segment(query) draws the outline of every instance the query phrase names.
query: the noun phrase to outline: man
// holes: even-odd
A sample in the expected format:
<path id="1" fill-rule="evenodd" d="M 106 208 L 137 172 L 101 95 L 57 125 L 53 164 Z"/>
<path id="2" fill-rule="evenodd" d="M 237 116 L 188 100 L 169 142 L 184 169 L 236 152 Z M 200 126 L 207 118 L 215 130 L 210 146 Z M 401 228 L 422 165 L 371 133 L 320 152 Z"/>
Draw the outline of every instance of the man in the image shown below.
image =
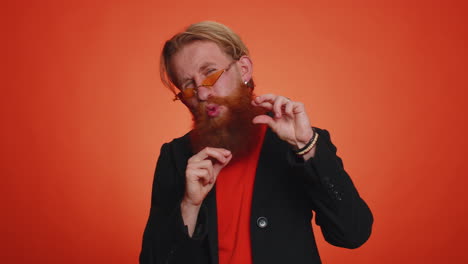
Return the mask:
<path id="1" fill-rule="evenodd" d="M 175 93 L 176 98 L 186 105 L 193 116 L 194 129 L 184 136 L 162 146 L 154 179 L 150 215 L 144 234 L 139 263 L 321 263 L 311 226 L 312 212 L 316 214 L 316 220 L 327 242 L 340 247 L 356 248 L 363 244 L 370 236 L 373 219 L 371 212 L 359 195 L 345 170 L 327 131 L 311 127 L 309 118 L 302 103 L 291 100 L 286 97 L 269 94 L 257 96 L 253 95 L 252 63 L 247 49 L 238 36 L 224 25 L 213 22 L 203 22 L 192 25 L 166 42 L 161 55 L 161 76 L 163 83 Z"/>

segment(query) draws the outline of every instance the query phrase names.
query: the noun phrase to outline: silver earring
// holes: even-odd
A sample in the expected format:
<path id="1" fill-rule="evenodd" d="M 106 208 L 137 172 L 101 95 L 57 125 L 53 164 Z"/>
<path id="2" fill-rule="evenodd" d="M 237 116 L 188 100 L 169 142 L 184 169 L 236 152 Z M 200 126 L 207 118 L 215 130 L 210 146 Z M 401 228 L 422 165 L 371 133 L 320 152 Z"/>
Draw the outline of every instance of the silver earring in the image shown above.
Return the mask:
<path id="1" fill-rule="evenodd" d="M 248 83 L 248 81 L 244 81 L 244 84 L 247 85 Z"/>

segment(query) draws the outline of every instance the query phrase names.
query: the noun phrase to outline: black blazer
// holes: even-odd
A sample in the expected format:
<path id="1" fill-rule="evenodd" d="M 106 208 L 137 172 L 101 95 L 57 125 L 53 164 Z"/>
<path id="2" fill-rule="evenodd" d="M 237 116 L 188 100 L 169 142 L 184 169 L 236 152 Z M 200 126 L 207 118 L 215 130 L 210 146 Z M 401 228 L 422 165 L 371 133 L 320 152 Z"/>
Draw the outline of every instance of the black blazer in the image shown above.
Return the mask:
<path id="1" fill-rule="evenodd" d="M 315 222 L 320 226 L 325 239 L 331 244 L 339 247 L 356 248 L 363 244 L 370 236 L 373 220 L 371 211 L 359 195 L 346 171 L 340 158 L 336 156 L 336 148 L 331 142 L 329 134 L 326 130 L 314 128 L 319 135 L 315 157 L 305 162 L 295 156 L 287 143 L 281 140 L 268 128 L 261 151 L 255 178 L 251 210 L 251 242 L 253 263 L 321 263 L 311 226 L 312 212 L 316 214 Z M 140 263 L 218 263 L 217 220 L 215 186 L 203 202 L 193 237 L 189 237 L 181 216 L 180 205 L 185 189 L 185 170 L 188 159 L 192 156 L 188 134 L 162 146 L 155 173 L 153 185 L 150 215 L 144 232 Z"/>

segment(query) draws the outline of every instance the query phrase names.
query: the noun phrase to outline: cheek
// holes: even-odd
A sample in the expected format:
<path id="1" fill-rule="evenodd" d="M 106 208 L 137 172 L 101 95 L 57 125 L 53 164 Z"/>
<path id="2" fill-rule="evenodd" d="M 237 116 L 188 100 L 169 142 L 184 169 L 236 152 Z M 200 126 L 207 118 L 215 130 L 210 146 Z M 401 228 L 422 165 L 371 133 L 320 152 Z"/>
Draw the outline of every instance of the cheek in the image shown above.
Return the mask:
<path id="1" fill-rule="evenodd" d="M 231 79 L 227 80 L 227 78 L 224 80 L 220 81 L 218 86 L 214 87 L 214 91 L 215 95 L 221 97 L 225 97 L 231 95 L 234 91 L 237 85 L 237 82 L 233 79 Z"/>
<path id="2" fill-rule="evenodd" d="M 192 98 L 188 100 L 183 100 L 182 102 L 188 109 L 189 107 L 189 110 L 193 112 L 196 111 L 197 108 L 199 104 L 196 98 L 194 98 L 196 97 Z"/>

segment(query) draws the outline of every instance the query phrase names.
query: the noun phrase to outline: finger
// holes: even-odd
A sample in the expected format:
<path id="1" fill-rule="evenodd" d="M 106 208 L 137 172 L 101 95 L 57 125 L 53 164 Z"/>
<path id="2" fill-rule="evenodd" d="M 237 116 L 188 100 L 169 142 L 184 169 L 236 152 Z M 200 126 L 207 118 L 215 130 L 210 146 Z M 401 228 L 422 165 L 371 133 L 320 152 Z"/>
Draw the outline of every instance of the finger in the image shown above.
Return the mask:
<path id="1" fill-rule="evenodd" d="M 266 124 L 271 127 L 273 125 L 274 121 L 270 116 L 266 115 L 259 115 L 255 117 L 254 117 L 252 121 L 252 123 L 257 124 Z"/>
<path id="2" fill-rule="evenodd" d="M 188 179 L 191 181 L 200 181 L 204 185 L 208 184 L 209 180 L 210 180 L 209 171 L 205 169 L 191 169 L 187 171 Z"/>
<path id="3" fill-rule="evenodd" d="M 193 156 L 189 159 L 189 162 L 203 160 L 209 157 L 213 158 L 216 161 L 221 163 L 225 163 L 226 159 L 227 156 L 230 155 L 230 151 L 222 148 L 205 147 L 205 148 L 198 153 Z"/>
<path id="4" fill-rule="evenodd" d="M 207 151 L 208 157 L 213 163 L 213 165 L 218 164 L 225 165 L 229 162 L 228 157 L 230 157 L 232 155 L 230 151 L 226 149 L 221 148 L 217 148 L 213 151 L 214 150 L 209 150 Z"/>
<path id="5" fill-rule="evenodd" d="M 213 170 L 214 172 L 213 166 L 213 162 L 210 160 L 204 160 L 200 162 L 200 168 L 204 169 L 208 171 L 208 183 L 211 184 L 214 182 L 214 175 Z"/>
<path id="6" fill-rule="evenodd" d="M 288 101 L 285 106 L 285 111 L 284 109 L 285 114 L 292 118 L 294 118 L 293 108 L 294 104 L 292 101 Z"/>
<path id="7" fill-rule="evenodd" d="M 284 104 L 288 102 L 289 99 L 288 99 L 284 97 L 277 97 L 273 105 L 273 109 L 276 118 L 280 118 L 282 115 L 282 108 Z"/>
<path id="8" fill-rule="evenodd" d="M 206 159 L 201 161 L 191 163 L 187 165 L 187 168 L 199 170 L 197 169 L 203 169 L 207 170 L 210 176 L 209 180 L 211 181 L 213 176 L 213 163 L 210 159 Z"/>
<path id="9" fill-rule="evenodd" d="M 213 167 L 213 182 L 215 182 L 219 174 L 220 170 L 226 166 L 230 162 L 232 158 L 232 154 L 227 157 L 227 162 L 226 160 L 225 164 L 215 164 Z"/>
<path id="10" fill-rule="evenodd" d="M 259 104 L 266 101 L 269 102 L 273 103 L 275 100 L 277 96 L 278 95 L 270 94 L 264 94 L 266 95 L 261 95 L 256 97 L 254 101 Z"/>
<path id="11" fill-rule="evenodd" d="M 257 103 L 254 101 L 252 101 L 252 105 L 259 107 L 260 107 L 264 108 L 268 110 L 272 110 L 273 106 L 273 104 L 269 102 Z"/>
<path id="12" fill-rule="evenodd" d="M 210 159 L 206 159 L 204 160 L 193 162 L 190 165 L 190 167 L 196 169 L 207 169 L 212 168 L 213 164 L 211 160 Z"/>
<path id="13" fill-rule="evenodd" d="M 294 105 L 293 110 L 294 114 L 299 114 L 297 113 L 305 112 L 305 108 L 303 103 L 301 102 L 295 102 Z"/>

